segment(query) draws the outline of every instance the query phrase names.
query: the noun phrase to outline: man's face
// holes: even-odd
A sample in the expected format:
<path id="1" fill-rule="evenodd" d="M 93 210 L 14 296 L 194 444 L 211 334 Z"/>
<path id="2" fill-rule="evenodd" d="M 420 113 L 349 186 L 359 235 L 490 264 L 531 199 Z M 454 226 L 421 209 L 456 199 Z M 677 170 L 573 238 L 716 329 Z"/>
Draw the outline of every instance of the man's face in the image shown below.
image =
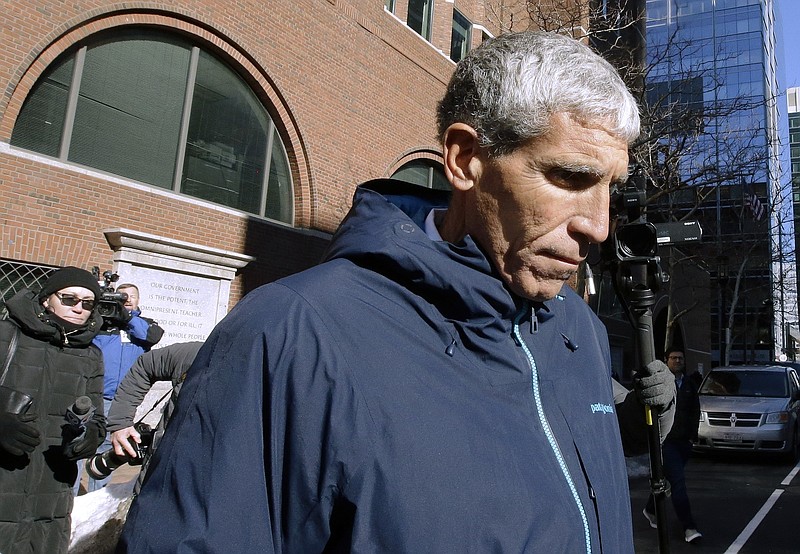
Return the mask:
<path id="1" fill-rule="evenodd" d="M 682 373 L 685 363 L 684 353 L 680 351 L 673 351 L 668 354 L 667 359 L 667 365 L 672 373 L 676 375 Z"/>
<path id="2" fill-rule="evenodd" d="M 628 151 L 626 142 L 609 134 L 602 126 L 585 124 L 569 115 L 561 113 L 553 116 L 549 130 L 544 134 L 531 140 L 511 154 L 483 161 L 475 186 L 474 197 L 466 212 L 466 229 L 487 253 L 511 290 L 524 298 L 541 301 L 554 297 L 569 278 L 575 274 L 581 261 L 586 257 L 590 243 L 601 243 L 608 235 L 610 186 L 624 183 L 627 176 Z"/>
<path id="3" fill-rule="evenodd" d="M 122 288 L 118 288 L 116 292 L 123 292 L 127 294 L 127 299 L 124 304 L 125 308 L 130 311 L 138 310 L 139 304 L 139 292 L 136 288 L 132 287 L 126 287 Z"/>
<path id="4" fill-rule="evenodd" d="M 95 301 L 95 297 L 93 292 L 86 288 L 78 286 L 73 286 L 64 288 L 50 295 L 43 300 L 42 304 L 47 311 L 54 314 L 64 320 L 79 325 L 85 324 L 90 318 Z M 84 301 L 93 307 L 87 309 L 84 305 Z M 70 307 L 66 304 L 75 304 Z"/>

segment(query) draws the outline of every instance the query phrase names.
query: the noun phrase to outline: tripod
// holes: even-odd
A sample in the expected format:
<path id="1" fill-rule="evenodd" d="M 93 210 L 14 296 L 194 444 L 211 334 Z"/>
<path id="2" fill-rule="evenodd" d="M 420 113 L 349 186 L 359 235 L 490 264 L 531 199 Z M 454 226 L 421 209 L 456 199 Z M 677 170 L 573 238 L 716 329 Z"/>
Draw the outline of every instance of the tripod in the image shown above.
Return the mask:
<path id="1" fill-rule="evenodd" d="M 660 269 L 660 259 L 656 256 L 623 256 L 618 254 L 616 260 L 610 263 L 616 292 L 625 307 L 632 324 L 636 331 L 636 345 L 640 367 L 644 367 L 655 360 L 655 351 L 653 333 L 652 308 L 655 302 L 654 289 L 668 278 Z M 660 554 L 668 554 L 669 550 L 665 504 L 665 500 L 669 493 L 669 484 L 664 477 L 660 430 L 649 406 L 645 406 L 645 417 L 648 428 L 648 442 L 650 465 L 650 488 L 655 501 L 656 515 Z"/>

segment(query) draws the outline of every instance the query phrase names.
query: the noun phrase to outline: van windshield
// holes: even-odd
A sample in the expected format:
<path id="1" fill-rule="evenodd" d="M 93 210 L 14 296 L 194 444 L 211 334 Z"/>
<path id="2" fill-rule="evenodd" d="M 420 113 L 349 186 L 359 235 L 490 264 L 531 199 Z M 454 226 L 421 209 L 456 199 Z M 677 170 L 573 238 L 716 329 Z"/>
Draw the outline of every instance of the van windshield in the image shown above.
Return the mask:
<path id="1" fill-rule="evenodd" d="M 777 397 L 788 397 L 788 382 L 785 374 L 772 371 L 739 371 L 713 370 L 701 386 L 700 394 L 719 396 Z"/>

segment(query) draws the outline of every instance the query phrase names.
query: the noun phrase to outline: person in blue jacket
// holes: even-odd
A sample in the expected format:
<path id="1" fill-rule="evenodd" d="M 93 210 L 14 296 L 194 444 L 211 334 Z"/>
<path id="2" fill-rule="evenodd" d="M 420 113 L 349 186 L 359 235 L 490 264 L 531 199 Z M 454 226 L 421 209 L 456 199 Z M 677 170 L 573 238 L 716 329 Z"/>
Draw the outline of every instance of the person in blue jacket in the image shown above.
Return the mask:
<path id="1" fill-rule="evenodd" d="M 104 363 L 104 413 L 109 413 L 111 403 L 116 393 L 118 386 L 140 355 L 148 351 L 161 340 L 164 332 L 157 322 L 141 315 L 139 289 L 135 284 L 125 283 L 117 286 L 116 292 L 128 295 L 117 312 L 118 318 L 104 318 L 103 328 L 93 341 L 102 351 Z M 92 492 L 106 486 L 112 477 L 96 480 L 89 476 L 87 483 L 87 492 Z M 112 448 L 111 435 L 107 433 L 106 439 L 96 452 L 101 453 Z M 82 471 L 80 471 L 73 493 L 78 494 L 81 478 Z"/>
<path id="2" fill-rule="evenodd" d="M 437 110 L 444 165 L 452 194 L 382 178 L 358 186 L 350 212 L 337 230 L 322 264 L 251 292 L 215 327 L 190 368 L 174 415 L 131 509 L 117 550 L 121 552 L 376 552 L 633 553 L 630 499 L 620 431 L 616 419 L 607 333 L 600 321 L 566 282 L 575 275 L 591 244 L 603 242 L 609 231 L 609 191 L 627 181 L 629 144 L 639 133 L 638 105 L 613 67 L 584 44 L 552 32 L 508 33 L 483 43 L 459 63 Z"/>

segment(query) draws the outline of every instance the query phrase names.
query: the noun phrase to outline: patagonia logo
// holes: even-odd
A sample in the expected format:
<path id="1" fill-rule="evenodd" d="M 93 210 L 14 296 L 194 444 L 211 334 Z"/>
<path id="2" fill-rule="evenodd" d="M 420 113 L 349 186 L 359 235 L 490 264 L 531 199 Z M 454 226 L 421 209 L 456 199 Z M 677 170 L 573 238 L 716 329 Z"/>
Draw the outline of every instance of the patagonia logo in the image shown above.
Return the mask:
<path id="1" fill-rule="evenodd" d="M 596 403 L 591 405 L 591 410 L 593 414 L 598 412 L 605 413 L 613 413 L 613 407 L 609 404 Z"/>

